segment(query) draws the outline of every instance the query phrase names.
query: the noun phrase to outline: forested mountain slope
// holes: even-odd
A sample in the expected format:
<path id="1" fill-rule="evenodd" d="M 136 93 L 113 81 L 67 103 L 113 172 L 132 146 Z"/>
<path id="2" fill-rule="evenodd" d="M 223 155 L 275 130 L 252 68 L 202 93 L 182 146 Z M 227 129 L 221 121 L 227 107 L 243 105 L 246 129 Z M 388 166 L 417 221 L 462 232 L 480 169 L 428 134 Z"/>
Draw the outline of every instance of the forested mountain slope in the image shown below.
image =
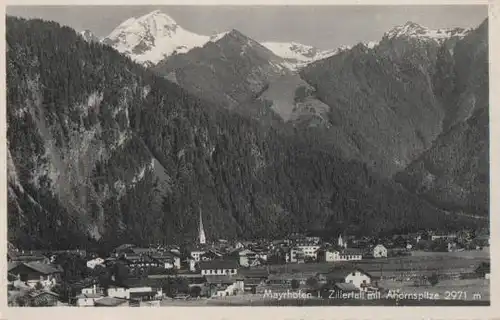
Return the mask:
<path id="1" fill-rule="evenodd" d="M 152 68 L 158 73 L 168 78 L 194 94 L 198 94 L 210 101 L 231 108 L 250 102 L 268 87 L 269 83 L 283 75 L 289 74 L 290 70 L 284 67 L 285 60 L 254 40 L 249 38 L 236 30 L 232 30 L 214 42 L 209 42 L 200 48 L 195 48 L 185 53 L 169 56 Z"/>
<path id="2" fill-rule="evenodd" d="M 396 174 L 395 178 L 410 190 L 436 206 L 445 209 L 470 215 L 489 216 L 489 117 L 487 108 L 482 108 L 475 111 L 469 119 L 456 124 L 448 131 L 437 139 L 432 148 L 423 154 L 402 172 Z"/>
<path id="3" fill-rule="evenodd" d="M 351 226 L 354 232 L 372 233 L 384 230 L 427 227 L 449 224 L 449 217 L 387 180 L 379 178 L 358 162 L 344 160 L 332 149 L 317 143 L 317 137 L 308 131 L 284 134 L 279 127 L 265 126 L 254 120 L 199 99 L 179 87 L 136 64 L 110 47 L 94 42 L 87 42 L 72 29 L 50 22 L 7 17 L 7 73 L 8 211 L 9 241 L 21 247 L 63 247 L 71 245 L 85 245 L 90 241 L 119 243 L 124 241 L 144 244 L 154 241 L 181 241 L 186 237 L 195 239 L 198 211 L 202 207 L 207 237 L 271 237 L 312 228 L 325 228 L 333 233 Z"/>
<path id="4" fill-rule="evenodd" d="M 475 109 L 475 105 L 487 101 L 488 89 L 487 57 L 482 54 L 487 48 L 487 21 L 474 31 L 458 29 L 433 31 L 413 23 L 408 23 L 387 32 L 379 43 L 372 48 L 359 44 L 351 49 L 307 66 L 301 73 L 302 78 L 316 89 L 315 96 L 329 106 L 329 119 L 332 125 L 332 141 L 336 135 L 343 138 L 332 142 L 347 154 L 354 154 L 376 171 L 386 176 L 390 176 L 406 167 L 423 152 L 431 147 L 434 140 L 457 120 L 464 119 Z M 353 145 L 358 149 L 358 153 L 351 152 Z"/>
<path id="5" fill-rule="evenodd" d="M 397 180 L 438 207 L 455 211 L 461 211 L 470 215 L 489 216 L 489 105 L 488 20 L 471 32 L 461 41 L 457 42 L 453 52 L 442 50 L 438 64 L 439 70 L 435 76 L 442 79 L 434 82 L 442 84 L 436 90 L 442 100 L 445 107 L 444 132 L 435 142 L 432 147 L 396 176 Z"/>

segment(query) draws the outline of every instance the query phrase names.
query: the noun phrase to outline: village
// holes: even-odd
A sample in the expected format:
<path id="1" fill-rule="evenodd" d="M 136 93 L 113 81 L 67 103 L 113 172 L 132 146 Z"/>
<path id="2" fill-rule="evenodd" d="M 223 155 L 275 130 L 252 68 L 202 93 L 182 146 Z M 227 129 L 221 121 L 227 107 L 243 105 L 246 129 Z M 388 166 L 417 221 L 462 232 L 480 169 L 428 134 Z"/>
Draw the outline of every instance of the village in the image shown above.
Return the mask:
<path id="1" fill-rule="evenodd" d="M 280 240 L 230 241 L 221 239 L 208 243 L 200 216 L 198 242 L 190 246 L 162 245 L 140 247 L 133 244 L 120 245 L 106 255 L 85 250 L 39 251 L 24 251 L 10 246 L 8 253 L 8 269 L 9 305 L 14 306 L 157 306 L 180 305 L 296 305 L 298 300 L 307 300 L 311 303 L 338 305 L 350 300 L 365 300 L 409 299 L 414 296 L 421 300 L 472 300 L 489 301 L 489 278 L 490 272 L 489 235 L 466 231 L 450 234 L 431 232 L 395 235 L 383 238 L 361 237 L 339 234 L 333 244 L 318 237 L 295 234 Z M 403 299 L 399 293 L 406 294 Z"/>

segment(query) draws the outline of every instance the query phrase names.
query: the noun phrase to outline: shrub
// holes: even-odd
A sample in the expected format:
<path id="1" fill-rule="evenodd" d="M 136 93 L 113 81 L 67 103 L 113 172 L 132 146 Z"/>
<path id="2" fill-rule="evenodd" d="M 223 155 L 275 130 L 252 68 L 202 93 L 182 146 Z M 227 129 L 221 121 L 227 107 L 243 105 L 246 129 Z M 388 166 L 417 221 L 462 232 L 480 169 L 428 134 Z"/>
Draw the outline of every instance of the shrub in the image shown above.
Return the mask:
<path id="1" fill-rule="evenodd" d="M 428 279 L 428 280 L 431 285 L 431 286 L 435 286 L 439 281 L 438 275 L 435 273 L 433 273 Z"/>
<path id="2" fill-rule="evenodd" d="M 294 99 L 295 103 L 304 102 L 304 101 L 308 94 L 307 89 L 305 86 L 298 86 L 295 91 L 295 95 Z"/>

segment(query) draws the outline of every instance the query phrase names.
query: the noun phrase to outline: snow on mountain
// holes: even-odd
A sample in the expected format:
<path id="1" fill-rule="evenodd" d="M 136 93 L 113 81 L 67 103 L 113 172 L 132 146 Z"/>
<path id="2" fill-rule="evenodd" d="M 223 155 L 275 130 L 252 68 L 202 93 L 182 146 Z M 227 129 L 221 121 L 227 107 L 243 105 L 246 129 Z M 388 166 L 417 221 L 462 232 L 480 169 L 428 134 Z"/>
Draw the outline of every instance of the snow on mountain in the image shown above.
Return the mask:
<path id="1" fill-rule="evenodd" d="M 363 45 L 370 49 L 372 49 L 380 43 L 377 41 L 367 41 L 369 42 L 364 42 Z"/>
<path id="2" fill-rule="evenodd" d="M 471 29 L 458 28 L 446 29 L 439 29 L 435 30 L 424 27 L 416 23 L 410 21 L 405 24 L 401 26 L 397 26 L 388 32 L 384 34 L 384 38 L 388 38 L 388 39 L 404 37 L 405 38 L 413 38 L 425 40 L 433 40 L 439 43 L 443 42 L 443 41 L 453 37 L 457 37 L 461 38 L 465 36 Z"/>
<path id="3" fill-rule="evenodd" d="M 89 42 L 91 41 L 98 42 L 101 40 L 96 36 L 89 30 L 84 30 L 77 33 L 81 36 L 82 36 L 85 41 Z"/>
<path id="4" fill-rule="evenodd" d="M 106 37 L 103 42 L 114 47 L 118 51 L 127 55 L 138 63 L 149 64 L 156 64 L 168 56 L 178 53 L 184 53 L 195 47 L 201 47 L 209 41 L 216 41 L 221 38 L 224 34 L 218 34 L 211 37 L 194 33 L 184 29 L 179 25 L 169 16 L 158 10 L 152 12 L 137 18 L 131 18 L 123 22 Z"/>
<path id="5" fill-rule="evenodd" d="M 227 34 L 231 31 L 227 31 L 225 32 L 224 32 L 210 36 L 209 41 L 214 42 L 216 42 L 221 39 Z"/>
<path id="6" fill-rule="evenodd" d="M 334 55 L 343 50 L 349 49 L 346 47 L 330 50 L 323 50 L 310 46 L 294 42 L 263 42 L 262 45 L 269 49 L 275 54 L 285 59 L 287 67 L 293 70 L 300 68 L 314 61 L 320 60 Z"/>

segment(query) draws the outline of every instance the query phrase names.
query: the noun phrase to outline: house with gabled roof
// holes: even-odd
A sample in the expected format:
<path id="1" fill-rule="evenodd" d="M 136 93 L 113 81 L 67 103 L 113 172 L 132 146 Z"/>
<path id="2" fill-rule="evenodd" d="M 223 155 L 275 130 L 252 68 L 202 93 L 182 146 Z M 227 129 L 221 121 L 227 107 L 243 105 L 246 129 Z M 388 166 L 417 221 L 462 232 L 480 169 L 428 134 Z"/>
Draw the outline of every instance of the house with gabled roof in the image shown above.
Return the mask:
<path id="1" fill-rule="evenodd" d="M 357 289 L 363 290 L 371 285 L 372 277 L 370 274 L 359 268 L 354 267 L 350 266 L 341 266 L 332 269 L 327 273 L 325 275 L 327 283 L 333 284 L 340 283 L 346 283 L 353 284 Z"/>
<path id="2" fill-rule="evenodd" d="M 244 249 L 240 251 L 239 250 L 238 256 L 239 254 L 239 262 L 240 266 L 244 267 L 248 267 L 252 265 L 255 260 L 257 259 L 257 255 L 256 252 L 253 251 L 248 249 Z"/>
<path id="3" fill-rule="evenodd" d="M 46 256 L 39 253 L 9 253 L 8 258 L 10 262 L 28 263 L 33 262 L 37 262 L 47 264 L 51 263 L 50 262 L 50 258 Z"/>
<path id="4" fill-rule="evenodd" d="M 159 265 L 165 269 L 174 269 L 172 268 L 180 269 L 181 267 L 181 262 L 180 257 L 177 256 L 169 252 L 159 252 L 151 255 L 151 258 L 157 261 L 158 265 Z"/>
<path id="5" fill-rule="evenodd" d="M 9 266 L 8 272 L 16 277 L 26 284 L 31 287 L 35 287 L 39 282 L 43 287 L 50 288 L 55 285 L 60 278 L 62 271 L 59 267 L 43 263 L 35 262 L 31 262 L 29 263 L 11 263 Z"/>
<path id="6" fill-rule="evenodd" d="M 329 246 L 318 249 L 318 260 L 324 262 L 348 261 L 362 260 L 363 254 L 363 250 L 356 248 L 341 248 L 338 246 Z"/>
<path id="7" fill-rule="evenodd" d="M 388 253 L 388 252 L 387 248 L 383 245 L 381 244 L 377 244 L 372 250 L 373 257 L 376 258 L 383 258 L 387 257 Z"/>
<path id="8" fill-rule="evenodd" d="M 222 259 L 223 255 L 221 253 L 214 249 L 210 249 L 200 255 L 200 261 L 209 261 L 218 259 Z"/>
<path id="9" fill-rule="evenodd" d="M 36 290 L 30 292 L 27 297 L 28 297 L 28 304 L 31 306 L 35 307 L 42 306 L 46 307 L 53 306 L 57 306 L 59 302 L 59 295 L 49 290 Z"/>

